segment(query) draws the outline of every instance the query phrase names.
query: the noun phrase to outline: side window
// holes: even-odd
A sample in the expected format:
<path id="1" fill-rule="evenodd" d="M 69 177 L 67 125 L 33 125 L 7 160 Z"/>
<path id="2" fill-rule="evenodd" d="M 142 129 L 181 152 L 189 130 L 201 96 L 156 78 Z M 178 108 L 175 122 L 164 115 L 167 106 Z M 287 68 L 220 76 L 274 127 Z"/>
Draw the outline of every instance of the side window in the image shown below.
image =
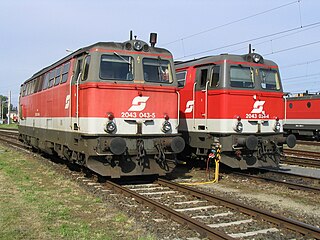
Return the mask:
<path id="1" fill-rule="evenodd" d="M 29 83 L 26 83 L 26 85 L 25 96 L 29 95 L 28 94 L 29 88 Z"/>
<path id="2" fill-rule="evenodd" d="M 37 93 L 38 92 L 39 78 L 38 76 L 35 81 L 34 87 L 34 91 L 32 92 Z"/>
<path id="3" fill-rule="evenodd" d="M 34 80 L 33 80 L 29 82 L 28 85 L 28 95 L 32 94 L 33 92 L 33 84 Z"/>
<path id="4" fill-rule="evenodd" d="M 50 70 L 49 77 L 49 81 L 48 88 L 52 87 L 54 82 L 55 72 L 53 69 L 51 72 Z"/>
<path id="5" fill-rule="evenodd" d="M 177 72 L 176 75 L 177 80 L 178 84 L 179 89 L 180 88 L 183 88 L 185 85 L 187 73 L 187 71 L 180 71 L 182 72 Z"/>
<path id="6" fill-rule="evenodd" d="M 215 65 L 215 66 L 212 67 L 211 72 L 210 84 L 208 85 L 212 88 L 214 88 L 218 86 L 219 84 L 220 70 L 220 66 Z"/>
<path id="7" fill-rule="evenodd" d="M 76 71 L 74 76 L 74 80 L 77 81 L 78 78 L 80 73 L 82 72 L 83 59 L 79 59 L 77 60 L 77 64 Z"/>
<path id="8" fill-rule="evenodd" d="M 54 84 L 55 86 L 59 84 L 60 82 L 61 68 L 62 67 L 60 67 L 56 69 L 55 72 L 55 80 Z"/>
<path id="9" fill-rule="evenodd" d="M 205 89 L 206 85 L 206 82 L 209 81 L 209 66 L 205 66 L 207 67 L 199 67 L 197 70 L 196 75 L 197 89 Z"/>
<path id="10" fill-rule="evenodd" d="M 87 56 L 85 59 L 84 66 L 84 71 L 82 79 L 83 81 L 87 80 L 89 71 L 89 67 L 91 58 L 91 56 Z"/>
<path id="11" fill-rule="evenodd" d="M 44 75 L 41 75 L 38 79 L 38 87 L 37 92 L 40 92 L 42 89 L 44 77 Z"/>
<path id="12" fill-rule="evenodd" d="M 26 90 L 27 84 L 26 83 L 23 85 L 22 96 L 26 96 Z"/>
<path id="13" fill-rule="evenodd" d="M 32 82 L 31 80 L 28 84 L 28 91 L 27 95 L 30 95 L 32 91 L 33 80 Z"/>
<path id="14" fill-rule="evenodd" d="M 208 75 L 208 69 L 201 69 L 200 78 L 200 85 L 201 87 L 205 87 L 207 81 Z"/>
<path id="15" fill-rule="evenodd" d="M 43 90 L 47 89 L 49 80 L 49 73 L 46 73 L 44 79 L 42 88 Z"/>
<path id="16" fill-rule="evenodd" d="M 66 82 L 68 78 L 68 74 L 70 66 L 70 62 L 69 62 L 65 64 L 64 65 L 62 71 L 62 78 L 61 83 L 65 83 Z"/>

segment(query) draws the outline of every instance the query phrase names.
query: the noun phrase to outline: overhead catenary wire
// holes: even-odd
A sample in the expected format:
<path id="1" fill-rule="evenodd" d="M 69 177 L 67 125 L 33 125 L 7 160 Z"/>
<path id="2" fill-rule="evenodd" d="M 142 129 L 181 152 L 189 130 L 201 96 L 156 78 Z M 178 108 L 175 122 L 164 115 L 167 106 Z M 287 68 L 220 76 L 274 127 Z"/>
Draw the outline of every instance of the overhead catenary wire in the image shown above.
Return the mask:
<path id="1" fill-rule="evenodd" d="M 242 44 L 247 43 L 258 40 L 266 38 L 283 34 L 294 31 L 302 30 L 300 29 L 304 28 L 319 25 L 320 25 L 320 21 L 317 22 L 300 27 L 301 26 L 290 29 L 274 33 L 258 37 L 250 39 L 249 39 L 235 43 L 230 44 L 212 49 L 206 50 L 191 54 L 176 58 L 176 59 L 180 59 L 188 57 L 190 57 L 206 53 L 222 49 L 235 46 Z"/>
<path id="2" fill-rule="evenodd" d="M 277 10 L 300 2 L 302 0 L 296 0 L 298 1 L 293 1 L 274 8 L 263 11 L 255 14 L 235 20 L 224 24 L 217 26 L 192 34 L 186 36 L 175 40 L 164 44 L 162 45 L 164 46 L 191 38 L 214 30 L 228 26 L 245 20 L 261 15 Z"/>
<path id="3" fill-rule="evenodd" d="M 299 79 L 302 78 L 308 78 L 316 76 L 319 76 L 320 74 L 320 73 L 313 73 L 315 74 L 310 74 L 297 76 L 286 78 L 281 79 L 284 81 Z"/>
<path id="4" fill-rule="evenodd" d="M 317 41 L 309 43 L 296 46 L 280 50 L 271 52 L 271 53 L 264 54 L 265 56 L 274 54 L 283 52 L 292 50 L 308 46 L 316 44 L 319 44 L 320 43 L 320 39 L 319 41 Z"/>
<path id="5" fill-rule="evenodd" d="M 295 63 L 290 65 L 282 66 L 281 69 L 289 68 L 298 66 L 310 64 L 320 61 L 320 57 L 319 59 L 311 60 L 305 62 Z"/>
<path id="6" fill-rule="evenodd" d="M 308 26 L 306 26 L 302 28 L 300 26 L 300 30 L 287 34 L 286 34 L 282 36 L 270 39 L 260 42 L 254 44 L 254 46 L 258 46 L 267 43 L 271 43 L 271 45 L 273 41 L 297 34 L 300 34 L 301 32 L 308 31 L 312 29 L 320 27 L 320 24 L 316 25 Z M 229 51 L 232 53 L 245 49 L 249 48 L 247 47 L 248 46 L 244 47 Z"/>

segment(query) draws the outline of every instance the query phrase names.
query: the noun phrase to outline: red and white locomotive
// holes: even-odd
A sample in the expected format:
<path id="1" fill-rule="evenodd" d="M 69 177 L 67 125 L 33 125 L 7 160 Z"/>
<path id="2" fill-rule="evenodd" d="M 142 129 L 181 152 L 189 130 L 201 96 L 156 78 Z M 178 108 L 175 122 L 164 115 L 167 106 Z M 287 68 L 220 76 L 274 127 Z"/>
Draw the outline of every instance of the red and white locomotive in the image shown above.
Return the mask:
<path id="1" fill-rule="evenodd" d="M 75 52 L 38 72 L 22 84 L 20 98 L 20 123 L 19 127 L 20 139 L 34 148 L 51 154 L 55 154 L 77 163 L 85 166 L 103 176 L 109 176 L 116 178 L 122 176 L 164 174 L 173 169 L 175 158 L 175 154 L 181 152 L 185 145 L 184 141 L 177 131 L 179 121 L 177 83 L 174 71 L 174 65 L 171 53 L 165 49 L 155 47 L 156 41 L 156 34 L 150 34 L 150 45 L 140 40 L 132 39 L 123 43 L 109 42 L 101 42 L 80 49 Z"/>
<path id="2" fill-rule="evenodd" d="M 316 93 L 312 94 L 307 92 L 306 93 L 294 94 L 286 97 L 286 110 L 284 127 L 284 131 L 289 134 L 294 134 L 301 137 L 307 137 L 315 139 L 320 141 L 320 93 Z"/>
<path id="3" fill-rule="evenodd" d="M 283 144 L 287 143 L 292 148 L 295 144 L 295 136 L 283 137 L 284 100 L 278 67 L 274 62 L 265 59 L 260 55 L 250 51 L 247 55 L 232 55 L 224 54 L 216 56 L 205 57 L 189 61 L 176 63 L 176 72 L 178 83 L 181 88 L 180 121 L 179 130 L 183 135 L 187 146 L 184 152 L 189 156 L 194 156 L 207 159 L 209 153 L 213 152 L 217 145 L 221 145 L 222 157 L 221 162 L 233 168 L 245 169 L 251 167 L 278 166 Z"/>

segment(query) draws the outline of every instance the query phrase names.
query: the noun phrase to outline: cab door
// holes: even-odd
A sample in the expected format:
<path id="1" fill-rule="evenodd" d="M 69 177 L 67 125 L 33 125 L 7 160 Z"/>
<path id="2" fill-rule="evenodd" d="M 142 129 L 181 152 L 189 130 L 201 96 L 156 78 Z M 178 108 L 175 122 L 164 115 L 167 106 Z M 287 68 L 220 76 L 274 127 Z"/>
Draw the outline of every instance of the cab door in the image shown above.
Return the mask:
<path id="1" fill-rule="evenodd" d="M 81 109 L 85 106 L 81 106 L 80 96 L 81 94 L 79 86 L 82 82 L 86 81 L 88 77 L 89 66 L 91 57 L 90 55 L 84 54 L 86 55 L 79 56 L 76 60 L 74 64 L 76 64 L 74 66 L 75 72 L 73 76 L 71 85 L 72 93 L 72 123 L 72 129 L 75 130 L 79 130 L 80 128 L 79 123 L 79 119 L 81 115 Z"/>
<path id="2" fill-rule="evenodd" d="M 207 109 L 207 93 L 210 76 L 210 66 L 202 66 L 197 68 L 196 75 L 195 96 L 194 111 L 195 109 L 196 127 L 195 125 L 196 130 L 201 131 L 205 131 L 207 128 L 207 120 L 208 114 Z"/>
<path id="3" fill-rule="evenodd" d="M 195 114 L 198 121 L 197 122 L 195 128 L 200 131 L 205 131 L 213 128 L 208 128 L 209 121 L 212 116 L 212 111 L 218 107 L 216 106 L 219 102 L 216 96 L 212 91 L 218 88 L 220 83 L 219 79 L 220 73 L 220 65 L 210 64 L 210 65 L 202 66 L 197 69 L 196 74 L 196 85 L 195 92 L 196 90 L 195 107 Z"/>
<path id="4" fill-rule="evenodd" d="M 79 130 L 80 126 L 79 125 L 79 86 L 81 77 L 83 70 L 83 64 L 84 56 L 81 56 L 76 59 L 74 68 L 75 70 L 72 81 L 71 86 L 73 94 L 72 95 L 72 129 L 75 130 Z"/>

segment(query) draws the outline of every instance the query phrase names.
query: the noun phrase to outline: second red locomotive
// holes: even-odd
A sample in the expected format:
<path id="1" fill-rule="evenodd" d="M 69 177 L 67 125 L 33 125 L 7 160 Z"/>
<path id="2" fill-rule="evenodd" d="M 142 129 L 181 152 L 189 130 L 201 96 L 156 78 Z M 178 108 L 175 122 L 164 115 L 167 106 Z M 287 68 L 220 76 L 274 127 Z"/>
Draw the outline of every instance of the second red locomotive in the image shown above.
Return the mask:
<path id="1" fill-rule="evenodd" d="M 187 145 L 185 155 L 194 156 L 206 159 L 212 150 L 213 152 L 216 145 L 221 145 L 223 154 L 221 162 L 233 168 L 245 169 L 251 167 L 278 167 L 283 144 L 287 143 L 289 147 L 295 146 L 295 138 L 292 134 L 287 137 L 283 136 L 284 101 L 278 66 L 272 61 L 264 59 L 260 54 L 251 53 L 244 55 L 232 55 L 224 54 L 216 56 L 205 57 L 185 62 L 176 62 L 176 73 L 180 88 L 181 102 L 180 106 L 181 114 L 179 130 L 183 135 Z"/>

